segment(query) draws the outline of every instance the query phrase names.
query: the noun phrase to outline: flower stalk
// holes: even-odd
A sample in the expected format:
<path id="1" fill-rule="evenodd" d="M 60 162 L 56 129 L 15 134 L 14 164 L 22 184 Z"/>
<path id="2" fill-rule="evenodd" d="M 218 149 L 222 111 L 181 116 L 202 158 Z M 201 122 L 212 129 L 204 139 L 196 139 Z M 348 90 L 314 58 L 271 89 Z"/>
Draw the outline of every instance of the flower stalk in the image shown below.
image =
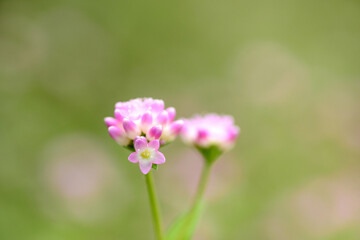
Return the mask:
<path id="1" fill-rule="evenodd" d="M 164 240 L 163 236 L 162 223 L 158 201 L 155 191 L 153 175 L 151 170 L 149 173 L 145 175 L 145 179 L 147 188 L 150 205 L 152 215 L 154 232 L 157 240 Z"/>
<path id="2" fill-rule="evenodd" d="M 193 215 L 199 207 L 203 201 L 204 196 L 209 179 L 211 170 L 212 163 L 206 162 L 205 160 L 201 175 L 198 185 L 195 197 L 193 201 L 192 205 L 190 209 L 190 215 Z"/>
<path id="3" fill-rule="evenodd" d="M 201 215 L 202 209 L 204 205 L 204 197 L 208 184 L 213 163 L 212 161 L 204 161 L 204 163 L 199 181 L 195 195 L 192 203 L 188 211 L 184 217 L 184 221 L 181 227 L 177 231 L 176 235 L 178 235 L 173 239 L 180 240 L 190 240 L 193 235 L 198 222 Z"/>
<path id="4" fill-rule="evenodd" d="M 197 188 L 196 194 L 194 198 L 187 217 L 188 218 L 186 222 L 186 228 L 187 228 L 185 232 L 188 232 L 188 239 L 190 239 L 194 231 L 198 221 L 199 220 L 202 208 L 204 199 L 204 195 L 206 191 L 211 171 L 211 169 L 212 163 L 210 162 L 204 161 L 204 165 L 203 166 L 202 171 Z"/>

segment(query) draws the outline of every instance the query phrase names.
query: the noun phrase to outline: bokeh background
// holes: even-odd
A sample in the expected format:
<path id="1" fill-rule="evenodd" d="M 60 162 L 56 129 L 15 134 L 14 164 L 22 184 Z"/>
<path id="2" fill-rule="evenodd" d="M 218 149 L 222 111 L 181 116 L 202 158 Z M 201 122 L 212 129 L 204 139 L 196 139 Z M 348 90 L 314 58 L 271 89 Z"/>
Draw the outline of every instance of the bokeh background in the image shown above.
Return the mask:
<path id="1" fill-rule="evenodd" d="M 164 99 L 167 106 L 175 106 L 179 117 L 189 117 L 196 113 L 215 112 L 233 115 L 242 132 L 235 148 L 222 156 L 216 164 L 207 194 L 207 208 L 194 239 L 201 240 L 338 240 L 360 240 L 360 2 L 355 0 L 319 1 L 306 0 L 298 1 L 174 1 L 4 0 L 0 0 L 0 240 L 84 240 L 153 239 L 151 221 L 144 180 L 137 166 L 127 161 L 128 151 L 116 145 L 107 133 L 103 118 L 112 114 L 115 102 L 138 97 L 150 97 Z M 198 153 L 178 140 L 163 150 L 168 162 L 156 172 L 156 182 L 166 226 L 188 205 L 194 192 L 202 162 Z"/>

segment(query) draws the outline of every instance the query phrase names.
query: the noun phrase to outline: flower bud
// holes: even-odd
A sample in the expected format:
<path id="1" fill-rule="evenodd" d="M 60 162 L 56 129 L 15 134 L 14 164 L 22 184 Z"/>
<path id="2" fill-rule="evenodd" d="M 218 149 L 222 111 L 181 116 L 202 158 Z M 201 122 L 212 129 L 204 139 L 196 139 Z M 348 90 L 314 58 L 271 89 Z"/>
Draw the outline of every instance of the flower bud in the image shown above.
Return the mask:
<path id="1" fill-rule="evenodd" d="M 237 138 L 240 132 L 240 128 L 236 126 L 235 127 L 228 129 L 228 138 L 227 140 L 231 142 L 234 142 Z"/>
<path id="2" fill-rule="evenodd" d="M 163 100 L 155 99 L 152 102 L 151 106 L 151 110 L 158 112 L 159 112 L 163 110 L 164 110 L 164 102 Z"/>
<path id="3" fill-rule="evenodd" d="M 160 112 L 157 117 L 157 122 L 160 124 L 165 125 L 168 121 L 169 119 L 168 112 L 164 110 L 165 111 Z"/>
<path id="4" fill-rule="evenodd" d="M 124 116 L 122 115 L 120 110 L 118 109 L 116 109 L 114 113 L 115 118 L 120 122 L 122 122 L 124 118 Z"/>
<path id="5" fill-rule="evenodd" d="M 124 119 L 123 122 L 123 127 L 125 131 L 130 139 L 134 139 L 135 137 L 140 135 L 141 133 L 141 132 L 137 127 L 137 125 L 133 121 L 126 119 Z"/>
<path id="6" fill-rule="evenodd" d="M 207 131 L 203 129 L 199 129 L 197 133 L 196 142 L 199 145 L 207 145 L 207 140 L 209 136 L 209 135 L 208 131 Z"/>
<path id="7" fill-rule="evenodd" d="M 146 112 L 142 115 L 141 122 L 141 128 L 142 132 L 146 133 L 149 129 L 150 128 L 153 121 L 153 118 L 151 112 Z"/>
<path id="8" fill-rule="evenodd" d="M 168 114 L 168 118 L 171 123 L 175 118 L 176 114 L 176 111 L 174 107 L 170 107 L 166 109 L 166 111 Z"/>
<path id="9" fill-rule="evenodd" d="M 112 117 L 106 117 L 104 120 L 104 121 L 107 126 L 108 127 L 112 126 L 116 126 L 118 124 L 117 120 Z"/>
<path id="10" fill-rule="evenodd" d="M 178 120 L 170 124 L 170 133 L 174 135 L 178 135 L 181 131 L 183 127 L 184 123 L 184 121 L 182 120 Z"/>
<path id="11" fill-rule="evenodd" d="M 120 145 L 121 145 L 125 146 L 129 144 L 130 141 L 131 140 L 127 138 L 125 133 L 121 128 L 113 126 L 110 126 L 108 129 L 109 135 Z"/>
<path id="12" fill-rule="evenodd" d="M 163 129 L 162 125 L 157 125 L 153 127 L 149 130 L 147 134 L 147 138 L 152 140 L 153 139 L 159 139 L 161 136 Z"/>

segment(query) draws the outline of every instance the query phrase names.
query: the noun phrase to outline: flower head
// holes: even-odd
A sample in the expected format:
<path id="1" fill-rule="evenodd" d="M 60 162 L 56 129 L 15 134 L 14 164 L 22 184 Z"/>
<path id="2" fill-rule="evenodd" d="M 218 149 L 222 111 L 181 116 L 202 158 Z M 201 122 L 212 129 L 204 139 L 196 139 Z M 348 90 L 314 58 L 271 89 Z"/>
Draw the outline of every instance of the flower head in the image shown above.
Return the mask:
<path id="1" fill-rule="evenodd" d="M 136 152 L 131 153 L 128 159 L 131 162 L 135 163 L 139 163 L 140 169 L 143 174 L 147 174 L 151 169 L 152 168 L 152 164 L 161 164 L 165 163 L 165 159 L 164 155 L 160 152 L 158 150 L 160 146 L 159 140 L 153 140 L 148 143 L 146 138 L 144 137 L 137 137 L 134 142 L 134 145 Z"/>
<path id="2" fill-rule="evenodd" d="M 205 149 L 212 147 L 217 147 L 221 151 L 228 150 L 232 148 L 239 133 L 240 129 L 238 126 L 234 125 L 234 121 L 232 117 L 227 115 L 208 114 L 204 116 L 196 116 L 190 119 L 184 120 L 184 126 L 182 130 L 182 137 L 185 142 L 196 146 L 200 148 Z"/>
<path id="3" fill-rule="evenodd" d="M 134 139 L 140 136 L 146 136 L 146 140 L 153 140 L 158 139 L 162 145 L 175 139 L 175 138 L 180 132 L 184 122 L 181 120 L 174 121 L 176 113 L 175 108 L 171 107 L 164 109 L 164 104 L 163 100 L 148 98 L 139 98 L 124 102 L 118 102 L 115 106 L 114 117 L 109 117 L 105 118 L 105 124 L 107 125 L 110 136 L 120 145 L 133 147 Z"/>

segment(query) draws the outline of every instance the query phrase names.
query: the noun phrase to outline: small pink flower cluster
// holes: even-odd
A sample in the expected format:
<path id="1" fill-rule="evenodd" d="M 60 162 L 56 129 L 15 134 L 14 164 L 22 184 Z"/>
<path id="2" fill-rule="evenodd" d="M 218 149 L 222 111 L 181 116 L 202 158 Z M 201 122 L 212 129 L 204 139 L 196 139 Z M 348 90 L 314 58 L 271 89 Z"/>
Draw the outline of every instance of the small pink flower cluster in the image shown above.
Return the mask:
<path id="1" fill-rule="evenodd" d="M 115 108 L 114 117 L 109 117 L 105 118 L 105 124 L 107 125 L 110 136 L 120 145 L 135 149 L 136 152 L 132 153 L 129 157 L 129 161 L 136 163 L 139 163 L 140 169 L 145 175 L 151 170 L 152 164 L 161 164 L 165 162 L 165 158 L 162 153 L 158 152 L 159 147 L 175 139 L 180 132 L 183 126 L 183 120 L 174 121 L 176 113 L 175 108 L 171 107 L 164 109 L 164 101 L 150 98 L 139 99 L 139 98 L 124 102 L 120 102 L 116 103 Z"/>
<path id="2" fill-rule="evenodd" d="M 176 113 L 175 108 L 171 107 L 164 109 L 164 101 L 150 98 L 139 99 L 134 99 L 127 102 L 118 102 L 115 106 L 114 118 L 110 117 L 105 118 L 105 123 L 108 127 L 109 134 L 119 145 L 128 146 L 137 136 L 145 136 L 150 141 L 155 139 L 159 140 L 161 145 L 174 140 L 181 130 L 183 125 L 183 120 L 174 121 Z"/>
<path id="3" fill-rule="evenodd" d="M 185 120 L 184 127 L 181 134 L 184 142 L 203 148 L 207 148 L 211 146 L 215 146 L 223 150 L 228 150 L 232 148 L 237 138 L 240 131 L 239 127 L 234 125 L 234 121 L 232 117 L 225 115 L 221 116 L 216 114 L 209 114 L 204 116 L 196 116 L 191 119 Z"/>
<path id="4" fill-rule="evenodd" d="M 129 157 L 129 161 L 139 163 L 141 171 L 146 174 L 151 170 L 152 164 L 161 164 L 165 162 L 165 158 L 163 154 L 158 151 L 159 147 L 174 140 L 181 131 L 182 139 L 187 143 L 205 149 L 215 146 L 221 151 L 229 150 L 234 144 L 240 131 L 239 127 L 235 126 L 232 116 L 221 116 L 214 114 L 210 114 L 203 116 L 196 116 L 191 119 L 180 120 L 174 121 L 176 113 L 175 108 L 171 107 L 164 109 L 164 102 L 161 100 L 149 98 L 142 99 L 138 98 L 125 102 L 116 102 L 114 116 L 105 118 L 105 123 L 108 127 L 108 131 L 111 137 L 120 145 L 128 147 L 136 150 Z"/>

